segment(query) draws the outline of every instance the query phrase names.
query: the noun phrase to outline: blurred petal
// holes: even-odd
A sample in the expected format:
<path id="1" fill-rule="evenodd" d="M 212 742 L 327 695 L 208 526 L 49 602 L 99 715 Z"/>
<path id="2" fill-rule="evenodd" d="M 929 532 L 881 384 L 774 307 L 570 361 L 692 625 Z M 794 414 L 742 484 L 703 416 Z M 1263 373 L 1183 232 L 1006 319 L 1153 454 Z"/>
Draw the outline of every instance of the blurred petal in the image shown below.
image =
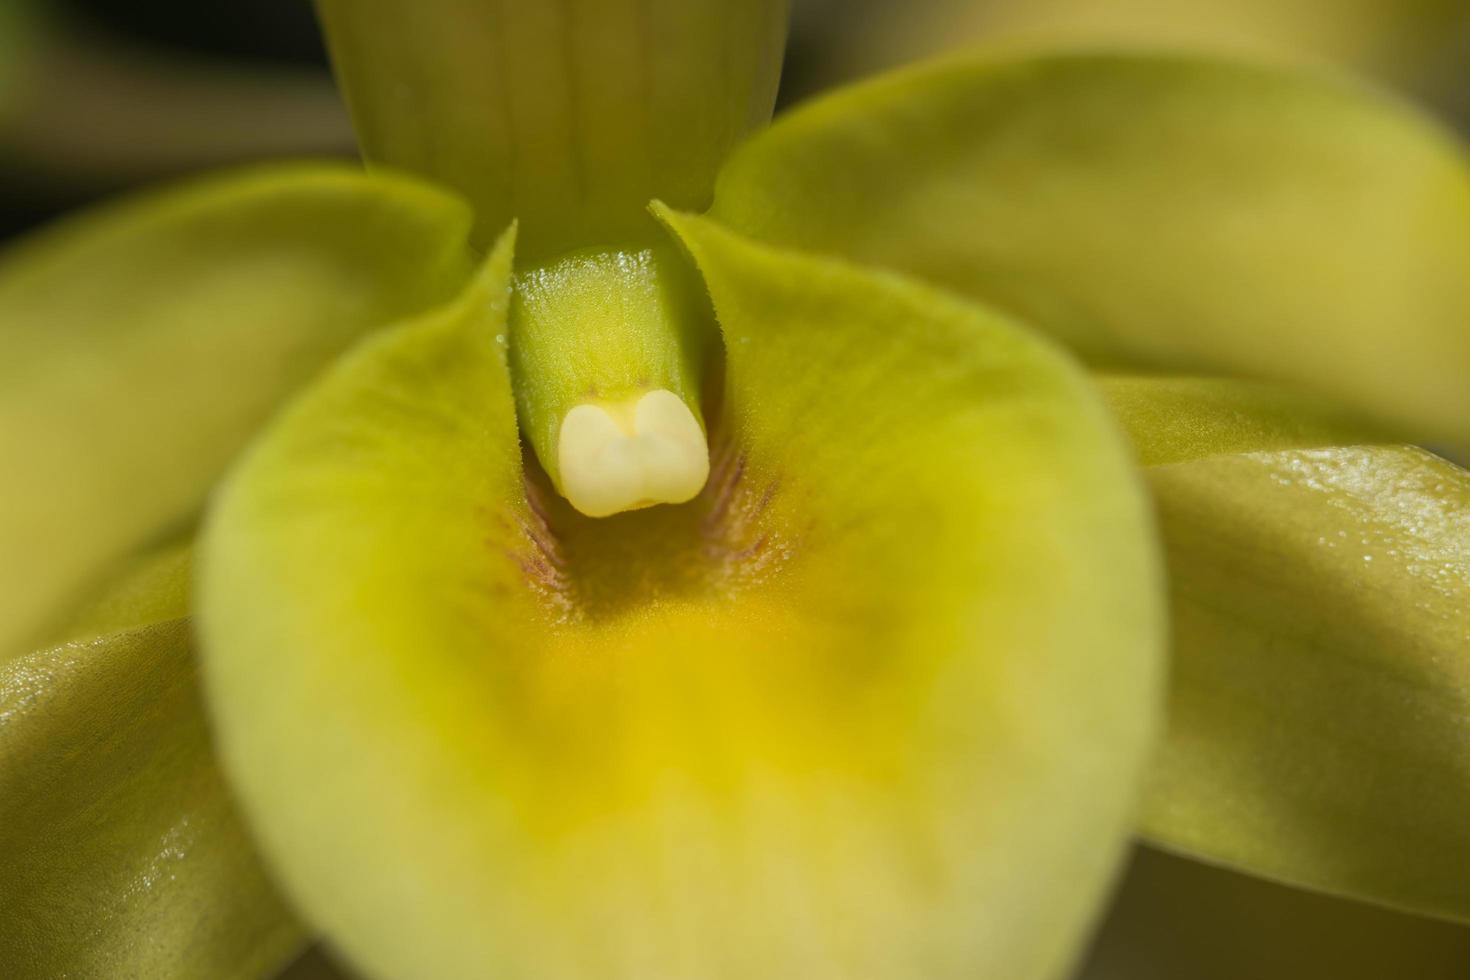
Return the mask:
<path id="1" fill-rule="evenodd" d="M 192 568 L 193 539 L 184 539 L 146 549 L 130 557 L 112 578 L 86 601 L 78 612 L 57 633 L 58 642 L 95 638 L 120 631 L 186 617 L 190 612 L 189 602 Z"/>
<path id="2" fill-rule="evenodd" d="M 935 65 L 845 90 L 789 115 L 738 151 L 720 175 L 713 215 L 758 239 L 900 269 L 1020 312 L 1098 364 L 1231 373 L 1298 381 L 1429 433 L 1470 439 L 1470 275 L 1470 170 L 1457 142 L 1410 111 L 1368 90 L 1288 72 L 1195 60 L 1098 55 Z"/>
<path id="3" fill-rule="evenodd" d="M 1217 378 L 1118 375 L 1103 374 L 1095 378 L 1114 414 L 1130 437 L 1142 465 L 1156 466 L 1222 454 L 1393 441 L 1381 429 L 1334 403 L 1279 384 Z"/>
<path id="4" fill-rule="evenodd" d="M 193 518 L 213 480 L 278 403 L 346 345 L 367 330 L 441 299 L 464 277 L 463 242 L 469 220 L 462 202 L 402 178 L 370 177 L 345 167 L 299 166 L 226 177 L 126 204 L 64 224 L 0 258 L 0 441 L 0 555 L 0 660 L 26 649 L 122 556 Z"/>
<path id="5" fill-rule="evenodd" d="M 281 419 L 229 480 L 212 513 L 202 556 L 208 679 L 228 764 L 269 853 L 311 920 L 373 977 L 924 976 L 1056 977 L 1077 948 L 1130 826 L 1132 789 L 1154 726 L 1161 628 L 1146 514 L 1118 438 L 1082 377 L 1046 347 L 987 314 L 902 281 L 765 250 L 691 218 L 670 218 L 700 258 L 730 349 L 717 473 L 697 500 L 593 521 L 569 511 L 535 474 L 524 484 L 503 354 L 492 338 L 503 326 L 509 259 L 503 246 L 473 291 L 450 309 L 365 344 Z"/>
<path id="6" fill-rule="evenodd" d="M 1225 455 L 1152 469 L 1149 475 L 1161 516 L 1170 566 L 1175 632 L 1169 734 L 1154 767 L 1142 825 L 1147 836 L 1167 846 L 1283 881 L 1425 913 L 1470 920 L 1470 624 L 1470 473 L 1422 450 L 1403 447 L 1348 447 Z"/>
<path id="7" fill-rule="evenodd" d="M 476 207 L 480 240 L 489 240 L 514 219 L 520 219 L 519 255 L 535 263 L 571 249 L 641 240 L 656 234 L 644 207 L 655 196 L 689 209 L 706 207 L 716 170 L 737 141 L 769 121 L 778 82 L 786 27 L 787 0 L 450 0 L 317 0 L 335 66 L 367 158 L 439 180 L 465 193 Z"/>
<path id="8" fill-rule="evenodd" d="M 1159 47 L 1291 62 L 1337 63 L 1408 89 L 1446 110 L 1462 112 L 1466 107 L 1466 61 L 1470 8 L 1458 0 L 1082 0 L 907 0 L 797 0 L 798 22 L 804 7 L 834 6 L 830 11 L 809 10 L 810 36 L 799 35 L 808 85 L 831 86 L 964 45 Z"/>
<path id="9" fill-rule="evenodd" d="M 271 977 L 304 943 L 303 934 L 264 875 L 213 760 L 185 620 L 175 620 L 47 649 L 0 665 L 0 958 L 7 980 L 50 980 L 61 977 L 145 977 L 154 980 Z"/>

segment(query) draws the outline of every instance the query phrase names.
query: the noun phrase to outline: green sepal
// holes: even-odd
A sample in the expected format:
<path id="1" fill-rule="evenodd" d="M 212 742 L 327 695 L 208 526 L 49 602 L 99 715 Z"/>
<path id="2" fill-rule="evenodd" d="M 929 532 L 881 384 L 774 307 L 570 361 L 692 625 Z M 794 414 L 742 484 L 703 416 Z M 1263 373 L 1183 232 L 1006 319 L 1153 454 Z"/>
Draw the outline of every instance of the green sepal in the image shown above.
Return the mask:
<path id="1" fill-rule="evenodd" d="M 1236 374 L 1299 382 L 1427 434 L 1470 439 L 1470 275 L 1470 168 L 1458 140 L 1402 105 L 1349 83 L 1288 71 L 1178 58 L 1101 54 L 933 64 L 841 91 L 797 110 L 739 149 L 719 175 L 713 216 L 761 240 L 906 271 L 1017 312 L 1101 366 Z"/>
<path id="2" fill-rule="evenodd" d="M 70 642 L 101 637 L 121 631 L 187 617 L 191 610 L 193 539 L 189 536 L 182 540 L 170 541 L 132 555 L 101 588 L 93 593 L 56 633 L 57 642 Z"/>
<path id="3" fill-rule="evenodd" d="M 528 264 L 546 261 L 565 251 L 652 239 L 657 233 L 644 208 L 654 196 L 691 209 L 707 206 L 716 169 L 739 140 L 768 122 L 774 102 L 785 38 L 788 0 L 433 0 L 316 0 L 334 63 L 367 159 L 428 176 L 466 193 L 476 208 L 479 242 L 486 244 L 513 220 L 519 221 L 518 253 Z"/>
<path id="4" fill-rule="evenodd" d="M 1170 572 L 1175 640 L 1168 733 L 1152 769 L 1141 826 L 1148 837 L 1170 848 L 1293 884 L 1422 913 L 1470 921 L 1470 779 L 1464 762 L 1470 747 L 1470 473 L 1422 450 L 1400 447 L 1339 447 L 1217 456 L 1153 469 L 1148 474 L 1160 515 Z"/>
<path id="5" fill-rule="evenodd" d="M 412 181 L 333 165 L 295 165 L 217 177 L 87 214 L 32 238 L 0 260 L 0 459 L 6 471 L 0 497 L 0 660 L 32 648 L 130 552 L 188 526 L 214 480 L 278 403 L 355 338 L 386 322 L 439 301 L 463 281 L 469 216 L 462 201 Z"/>
<path id="6" fill-rule="evenodd" d="M 1094 377 L 1116 418 L 1129 435 L 1141 465 L 1157 466 L 1226 454 L 1265 452 L 1271 450 L 1396 442 L 1388 430 L 1331 401 L 1279 384 L 1220 378 L 1102 374 Z"/>
<path id="7" fill-rule="evenodd" d="M 1422 450 L 1393 445 L 1334 405 L 1278 386 L 1213 379 L 1102 378 L 1102 387 L 1145 464 L 1167 549 L 1174 631 L 1167 733 L 1152 769 L 1142 823 L 1146 837 L 1166 847 L 1254 874 L 1352 898 L 1470 922 L 1470 839 L 1458 817 L 1470 803 L 1470 784 L 1460 760 L 1470 733 L 1470 473 Z"/>
<path id="8" fill-rule="evenodd" d="M 0 960 L 6 980 L 51 980 L 58 977 L 146 977 L 152 980 L 262 980 L 272 976 L 304 946 L 307 936 L 274 890 L 254 850 L 214 761 L 198 688 L 188 621 L 174 620 L 57 646 L 0 664 Z"/>

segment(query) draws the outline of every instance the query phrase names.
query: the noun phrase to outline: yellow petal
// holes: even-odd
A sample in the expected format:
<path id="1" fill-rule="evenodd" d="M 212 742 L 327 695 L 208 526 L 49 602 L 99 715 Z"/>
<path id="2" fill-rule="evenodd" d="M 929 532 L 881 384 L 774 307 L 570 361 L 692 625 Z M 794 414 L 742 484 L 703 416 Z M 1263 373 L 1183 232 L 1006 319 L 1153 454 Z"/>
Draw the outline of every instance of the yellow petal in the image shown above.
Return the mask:
<path id="1" fill-rule="evenodd" d="M 1133 786 L 1155 722 L 1160 625 L 1146 512 L 1119 438 L 1083 377 L 1054 351 L 993 316 L 908 283 L 768 251 L 687 218 L 671 218 L 700 257 L 731 351 L 711 484 L 695 501 L 596 520 L 580 516 L 522 470 L 501 347 L 509 249 L 499 248 L 473 291 L 449 309 L 362 346 L 286 414 L 231 477 L 211 514 L 202 561 L 208 684 L 228 767 L 269 855 L 305 914 L 364 971 L 379 977 L 969 977 L 1056 977 L 1082 942 L 1129 827 Z"/>

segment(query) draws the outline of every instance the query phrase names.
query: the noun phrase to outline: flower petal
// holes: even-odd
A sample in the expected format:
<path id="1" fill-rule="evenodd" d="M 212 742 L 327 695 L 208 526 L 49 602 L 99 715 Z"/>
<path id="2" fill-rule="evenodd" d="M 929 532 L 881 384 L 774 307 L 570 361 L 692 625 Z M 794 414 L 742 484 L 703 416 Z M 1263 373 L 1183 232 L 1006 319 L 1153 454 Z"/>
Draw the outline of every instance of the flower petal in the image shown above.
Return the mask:
<path id="1" fill-rule="evenodd" d="M 191 589 L 193 540 L 185 539 L 146 549 L 130 557 L 124 566 L 101 589 L 94 593 L 57 633 L 58 643 L 103 637 L 109 634 L 186 617 L 190 614 L 189 598 Z"/>
<path id="2" fill-rule="evenodd" d="M 208 684 L 228 768 L 265 846 L 303 910 L 359 966 L 376 977 L 916 976 L 1055 977 L 1078 947 L 1129 829 L 1132 789 L 1154 726 L 1161 622 L 1147 515 L 1118 437 L 1082 376 L 1043 344 L 981 311 L 902 281 L 766 250 L 688 218 L 670 218 L 701 259 L 731 350 L 715 478 L 695 501 L 600 519 L 582 518 L 521 469 L 503 353 L 491 338 L 503 327 L 508 258 L 501 249 L 471 295 L 438 315 L 366 343 L 282 418 L 228 481 L 211 514 L 201 559 Z"/>
<path id="3" fill-rule="evenodd" d="M 193 518 L 209 487 L 247 438 L 283 398 L 362 332 L 440 299 L 462 279 L 468 218 L 462 202 L 401 178 L 370 177 L 344 166 L 298 166 L 220 178 L 93 214 L 44 234 L 0 261 L 0 460 L 6 473 L 0 492 L 0 660 L 30 648 L 107 569 L 137 547 Z"/>
<path id="4" fill-rule="evenodd" d="M 1330 401 L 1279 384 L 1220 378 L 1103 374 L 1095 377 L 1112 411 L 1130 437 L 1142 465 L 1155 466 L 1203 458 L 1214 455 L 1286 449 L 1394 442 L 1383 429 Z"/>
<path id="5" fill-rule="evenodd" d="M 822 17 L 803 38 L 803 84 L 828 88 L 965 45 L 1008 45 L 1187 50 L 1290 63 L 1336 64 L 1413 93 L 1452 116 L 1465 110 L 1463 39 L 1465 8 L 1442 0 L 1341 0 L 1328 4 L 1312 0 L 1180 0 L 1165 5 L 1153 0 L 997 0 L 979 5 L 969 0 L 915 0 L 909 3 L 876 5 L 846 16 Z"/>
<path id="6" fill-rule="evenodd" d="M 306 939 L 265 875 L 213 760 L 185 620 L 176 620 L 55 647 L 0 664 L 0 962 L 9 980 L 50 980 L 57 977 L 142 977 L 170 980 L 267 977 L 290 960 Z"/>
<path id="7" fill-rule="evenodd" d="M 788 0 L 535 0 L 318 0 L 317 9 L 367 158 L 431 177 L 465 193 L 476 207 L 479 238 L 487 242 L 513 219 L 521 221 L 518 254 L 526 262 L 540 262 L 572 249 L 620 244 L 657 235 L 645 207 L 655 195 L 685 207 L 706 207 L 715 173 L 734 144 L 769 121 L 781 68 Z"/>
<path id="8" fill-rule="evenodd" d="M 1360 444 L 1374 434 L 1330 405 L 1273 386 L 1220 380 L 1113 378 L 1102 384 L 1145 463 L 1166 541 L 1175 630 L 1167 736 L 1152 770 L 1143 831 L 1165 846 L 1266 877 L 1401 908 L 1470 920 L 1470 835 L 1461 819 L 1470 802 L 1470 487 L 1470 473 L 1417 448 Z"/>
<path id="9" fill-rule="evenodd" d="M 1291 72 L 1202 61 L 1111 54 L 943 64 L 898 74 L 830 96 L 788 116 L 738 151 L 720 174 L 713 215 L 762 240 L 900 269 L 1017 311 L 1099 364 L 1235 373 L 1306 383 L 1387 417 L 1441 435 L 1470 439 L 1470 275 L 1470 168 L 1455 138 L 1375 92 Z"/>
<path id="10" fill-rule="evenodd" d="M 1142 826 L 1149 837 L 1167 846 L 1287 882 L 1415 911 L 1470 921 L 1470 650 L 1470 473 L 1422 450 L 1403 447 L 1343 447 L 1219 456 L 1150 470 L 1168 550 L 1176 638 L 1168 738 L 1154 766 Z"/>

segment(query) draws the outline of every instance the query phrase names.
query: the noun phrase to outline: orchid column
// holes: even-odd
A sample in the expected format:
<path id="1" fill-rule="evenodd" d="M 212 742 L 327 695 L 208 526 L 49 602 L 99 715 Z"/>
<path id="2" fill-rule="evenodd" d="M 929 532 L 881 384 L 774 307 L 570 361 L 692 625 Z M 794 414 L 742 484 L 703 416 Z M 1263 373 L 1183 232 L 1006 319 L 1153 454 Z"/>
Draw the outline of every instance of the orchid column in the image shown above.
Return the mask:
<path id="1" fill-rule="evenodd" d="M 476 208 L 481 245 L 517 220 L 517 305 L 512 315 L 512 353 L 521 426 L 554 485 L 581 511 L 595 517 L 657 503 L 687 501 L 703 487 L 709 469 L 700 393 L 707 325 L 647 208 L 650 199 L 694 211 L 708 207 L 716 169 L 741 138 L 770 121 L 787 25 L 785 1 L 699 3 L 682 0 L 526 3 L 477 0 L 323 0 L 319 6 L 337 70 L 368 160 L 429 176 L 464 193 Z"/>

